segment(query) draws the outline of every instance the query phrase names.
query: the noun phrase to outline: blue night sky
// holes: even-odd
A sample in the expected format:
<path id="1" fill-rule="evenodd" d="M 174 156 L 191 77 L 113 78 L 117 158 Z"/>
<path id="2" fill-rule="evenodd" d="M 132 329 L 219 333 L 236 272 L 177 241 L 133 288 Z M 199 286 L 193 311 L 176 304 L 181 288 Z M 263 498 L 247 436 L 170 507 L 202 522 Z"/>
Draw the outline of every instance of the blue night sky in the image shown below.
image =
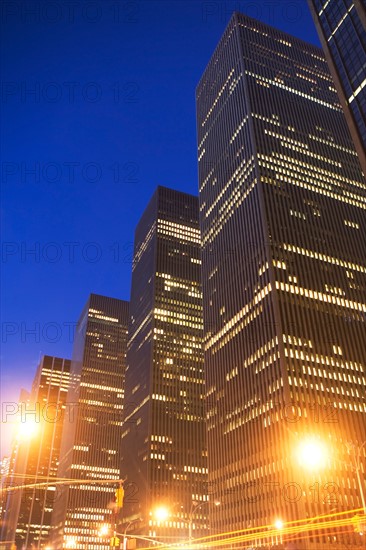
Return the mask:
<path id="1" fill-rule="evenodd" d="M 29 389 L 41 354 L 72 357 L 72 328 L 91 292 L 129 300 L 134 229 L 157 184 L 198 194 L 195 113 L 195 87 L 233 11 L 241 11 L 319 46 L 317 35 L 305 0 L 274 0 L 229 2 L 190 0 L 183 1 L 59 0 L 3 0 L 1 7 L 3 46 L 1 99 L 2 109 L 2 294 L 1 401 L 17 401 L 21 386 Z M 9 449 L 9 421 L 4 428 L 2 455 Z"/>

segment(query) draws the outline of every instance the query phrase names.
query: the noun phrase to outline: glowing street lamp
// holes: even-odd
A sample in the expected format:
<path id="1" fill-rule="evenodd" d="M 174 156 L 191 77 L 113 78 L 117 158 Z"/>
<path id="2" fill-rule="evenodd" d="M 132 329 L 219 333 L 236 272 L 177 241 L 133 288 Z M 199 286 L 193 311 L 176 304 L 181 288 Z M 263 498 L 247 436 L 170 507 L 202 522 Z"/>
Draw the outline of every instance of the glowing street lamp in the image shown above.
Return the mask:
<path id="1" fill-rule="evenodd" d="M 101 537 L 108 535 L 110 528 L 108 524 L 103 524 L 100 528 L 98 532 L 98 535 Z"/>
<path id="2" fill-rule="evenodd" d="M 279 531 L 279 541 L 281 545 L 283 541 L 282 538 L 282 534 L 281 532 L 284 527 L 284 523 L 282 519 L 278 518 L 277 518 L 274 523 L 274 527 Z M 278 536 L 276 533 L 276 544 L 278 544 Z"/>
<path id="3" fill-rule="evenodd" d="M 34 437 L 37 433 L 38 432 L 39 424 L 34 420 L 26 419 L 28 420 L 24 422 L 20 422 L 20 423 L 17 430 L 17 436 L 20 441 L 28 441 Z"/>
<path id="4" fill-rule="evenodd" d="M 69 549 L 69 548 L 76 548 L 76 539 L 77 538 L 69 536 L 71 537 L 67 537 L 66 544 L 65 542 L 65 547 Z"/>
<path id="5" fill-rule="evenodd" d="M 274 524 L 275 528 L 279 530 L 283 529 L 284 525 L 283 521 L 280 519 L 276 519 Z"/>
<path id="6" fill-rule="evenodd" d="M 324 444 L 320 441 L 314 438 L 307 438 L 302 441 L 299 445 L 297 451 L 297 455 L 299 463 L 304 467 L 309 470 L 314 470 L 319 469 L 325 466 L 326 461 L 328 453 L 326 448 Z"/>
<path id="7" fill-rule="evenodd" d="M 297 448 L 297 455 L 298 461 L 302 467 L 310 471 L 319 470 L 325 466 L 328 455 L 327 449 L 323 442 L 313 436 L 314 437 L 308 437 L 300 441 L 300 443 Z M 305 533 L 305 545 L 309 545 L 310 538 L 307 530 Z"/>
<path id="8" fill-rule="evenodd" d="M 312 470 L 321 468 L 325 465 L 328 454 L 325 444 L 314 438 L 307 438 L 301 442 L 298 448 L 298 458 L 301 465 L 307 469 Z M 356 474 L 364 514 L 366 515 L 366 501 L 360 474 L 361 468 L 361 450 L 366 446 L 366 439 L 359 447 L 352 442 L 346 442 L 347 451 L 351 459 L 348 464 L 350 465 Z"/>
<path id="9" fill-rule="evenodd" d="M 156 508 L 153 513 L 154 517 L 159 521 L 166 521 L 168 518 L 170 514 L 169 510 L 168 508 L 164 506 L 159 506 L 161 507 Z"/>

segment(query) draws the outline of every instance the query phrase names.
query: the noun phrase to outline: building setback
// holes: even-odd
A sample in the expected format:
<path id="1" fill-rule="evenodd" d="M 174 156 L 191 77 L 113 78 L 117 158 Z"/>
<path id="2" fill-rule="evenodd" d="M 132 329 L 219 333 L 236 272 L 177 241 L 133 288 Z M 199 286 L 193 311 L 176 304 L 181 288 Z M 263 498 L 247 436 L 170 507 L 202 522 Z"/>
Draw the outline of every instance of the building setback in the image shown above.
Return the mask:
<path id="1" fill-rule="evenodd" d="M 347 449 L 346 440 L 362 445 L 366 418 L 365 387 L 366 351 L 366 184 L 322 50 L 237 12 L 232 17 L 197 87 L 197 102 L 200 220 L 203 245 L 202 257 L 208 433 L 209 481 L 222 503 L 212 513 L 212 528 L 216 532 L 272 525 L 277 517 L 285 522 L 328 512 L 332 509 L 352 509 L 361 506 L 360 492 Z M 305 438 L 310 436 L 324 443 L 333 459 L 326 469 L 309 475 L 301 468 L 294 452 Z M 265 536 L 252 542 L 256 546 L 272 543 Z M 322 494 L 316 501 L 313 482 L 318 482 Z M 307 550 L 320 542 L 314 537 L 307 541 Z"/>
<path id="2" fill-rule="evenodd" d="M 366 176 L 366 6 L 363 0 L 339 0 L 335 1 L 323 0 L 308 0 L 311 11 L 337 90 L 356 149 L 358 153 L 363 171 Z"/>
<path id="3" fill-rule="evenodd" d="M 129 331 L 126 378 L 126 412 L 123 435 L 123 474 L 127 476 L 125 505 L 123 509 L 123 523 L 132 521 L 130 532 L 168 541 L 187 540 L 190 532 L 193 538 L 207 533 L 208 500 L 207 487 L 207 457 L 204 415 L 203 337 L 201 275 L 200 234 L 198 223 L 198 201 L 197 197 L 159 186 L 139 221 L 135 235 L 131 299 L 131 319 Z M 158 521 L 154 510 L 165 506 L 169 511 L 167 520 Z"/>
<path id="4" fill-rule="evenodd" d="M 76 329 L 71 371 L 70 391 L 67 403 L 67 414 L 62 437 L 61 458 L 58 473 L 59 477 L 74 480 L 85 480 L 85 483 L 72 483 L 62 486 L 57 493 L 52 520 L 52 545 L 59 549 L 70 548 L 82 549 L 89 548 L 108 548 L 110 543 L 109 537 L 100 537 L 99 532 L 103 525 L 109 525 L 110 531 L 114 528 L 113 505 L 118 481 L 121 477 L 120 470 L 121 439 L 128 318 L 128 302 L 95 294 L 91 294 L 84 308 Z M 110 479 L 113 483 L 102 483 Z"/>

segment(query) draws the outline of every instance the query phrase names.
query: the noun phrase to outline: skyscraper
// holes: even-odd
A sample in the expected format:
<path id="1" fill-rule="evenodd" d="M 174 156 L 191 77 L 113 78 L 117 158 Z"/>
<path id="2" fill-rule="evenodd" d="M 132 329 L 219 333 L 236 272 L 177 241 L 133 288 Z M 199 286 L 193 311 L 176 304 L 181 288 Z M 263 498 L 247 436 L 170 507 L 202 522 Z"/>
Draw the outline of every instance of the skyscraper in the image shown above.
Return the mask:
<path id="1" fill-rule="evenodd" d="M 15 541 L 18 516 L 22 500 L 23 492 L 17 488 L 24 484 L 24 479 L 26 470 L 30 441 L 28 437 L 22 437 L 22 429 L 27 419 L 27 413 L 30 403 L 30 392 L 21 388 L 17 409 L 14 409 L 9 417 L 5 418 L 5 421 L 14 423 L 14 428 L 12 446 L 7 475 L 3 482 L 4 482 L 2 497 L 1 537 L 2 544 L 0 548 L 6 550 L 11 549 Z"/>
<path id="2" fill-rule="evenodd" d="M 198 223 L 198 198 L 187 194 L 159 186 L 139 221 L 135 235 L 131 299 L 131 316 L 127 360 L 125 401 L 126 407 L 123 436 L 123 474 L 127 475 L 125 504 L 122 519 L 124 523 L 132 522 L 130 531 L 169 541 L 186 539 L 207 533 L 208 500 L 207 491 L 207 457 L 204 416 L 203 335 L 201 277 L 200 234 Z M 159 508 L 166 508 L 168 516 L 160 521 L 154 512 Z"/>
<path id="3" fill-rule="evenodd" d="M 0 463 L 0 486 L 1 490 L 0 505 L 0 520 L 2 525 L 4 510 L 5 512 L 6 494 L 6 490 L 8 486 L 9 480 L 10 470 L 11 456 L 4 456 Z"/>
<path id="4" fill-rule="evenodd" d="M 366 185 L 322 50 L 241 14 L 234 13 L 197 87 L 197 108 L 200 216 L 203 249 L 202 255 L 208 433 L 209 481 L 222 502 L 212 516 L 213 529 L 226 531 L 273 524 L 277 517 L 285 521 L 309 517 L 336 507 L 355 508 L 361 505 L 360 492 L 345 445 L 348 439 L 360 446 L 363 441 L 366 416 L 365 389 L 366 349 Z M 333 459 L 331 467 L 307 476 L 294 455 L 302 441 L 310 436 L 327 448 Z M 313 482 L 322 488 L 317 502 Z M 264 536 L 252 544 L 269 544 Z"/>
<path id="5" fill-rule="evenodd" d="M 308 0 L 309 4 L 319 35 L 338 93 L 354 143 L 358 152 L 363 171 L 366 177 L 366 6 L 363 0 L 339 0 L 335 1 L 323 0 Z"/>
<path id="6" fill-rule="evenodd" d="M 26 547 L 43 548 L 49 537 L 51 525 L 51 517 L 56 487 L 52 482 L 55 481 L 60 455 L 60 447 L 62 430 L 65 413 L 66 398 L 69 386 L 70 366 L 70 360 L 56 357 L 44 356 L 40 362 L 33 382 L 29 405 L 23 412 L 25 427 L 28 419 L 35 422 L 34 436 L 30 437 L 28 445 L 27 454 L 23 478 L 18 480 L 18 484 L 31 485 L 39 483 L 43 485 L 32 487 L 28 487 L 19 494 L 21 500 L 19 510 L 16 520 L 15 542 L 18 548 Z M 14 510 L 10 509 L 10 515 Z"/>
<path id="7" fill-rule="evenodd" d="M 57 475 L 62 429 L 65 413 L 66 396 L 69 386 L 70 360 L 48 356 L 43 356 L 38 366 L 30 395 L 24 392 L 19 404 L 19 427 L 23 427 L 22 433 L 15 438 L 11 460 L 9 481 L 11 490 L 8 496 L 4 521 L 4 536 L 8 542 L 14 541 L 18 548 L 26 547 L 41 548 L 48 541 L 51 525 L 51 517 L 56 487 L 53 484 Z M 12 490 L 12 487 L 26 485 L 25 489 Z M 37 483 L 42 485 L 33 487 L 27 487 Z"/>
<path id="8" fill-rule="evenodd" d="M 7 490 L 9 485 L 10 479 L 10 472 L 11 456 L 6 456 L 2 458 L 0 465 L 0 492 L 1 490 L 0 497 L 0 526 L 3 526 L 4 522 L 5 509 L 6 505 L 7 497 Z M 4 533 L 4 540 L 1 535 L 1 541 L 6 540 L 5 535 L 5 530 Z M 1 528 L 0 531 L 1 534 Z"/>
<path id="9" fill-rule="evenodd" d="M 61 456 L 58 477 L 76 480 L 65 485 L 58 491 L 54 506 L 52 542 L 58 548 L 109 548 L 109 538 L 99 536 L 100 528 L 106 524 L 112 529 L 114 525 L 112 505 L 120 476 L 120 463 L 125 364 L 128 320 L 128 302 L 95 294 L 91 294 L 84 308 L 78 323 L 76 331 L 71 369 L 70 391 L 67 403 L 67 413 L 62 437 Z"/>

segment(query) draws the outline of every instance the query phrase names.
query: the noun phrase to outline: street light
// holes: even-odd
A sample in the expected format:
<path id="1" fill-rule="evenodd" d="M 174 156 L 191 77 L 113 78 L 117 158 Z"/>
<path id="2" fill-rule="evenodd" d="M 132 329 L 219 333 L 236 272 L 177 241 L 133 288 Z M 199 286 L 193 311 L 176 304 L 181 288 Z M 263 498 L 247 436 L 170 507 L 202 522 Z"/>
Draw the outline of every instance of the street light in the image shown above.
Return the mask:
<path id="1" fill-rule="evenodd" d="M 363 512 L 366 516 L 366 503 L 360 474 L 361 466 L 361 452 L 362 448 L 366 446 L 366 439 L 360 446 L 356 446 L 353 442 L 347 442 L 346 445 L 348 454 L 353 458 L 351 464 L 356 474 L 357 479 L 363 508 Z"/>
<path id="2" fill-rule="evenodd" d="M 297 448 L 297 455 L 298 461 L 302 467 L 311 471 L 320 469 L 324 467 L 328 456 L 327 449 L 325 445 L 320 439 L 313 436 L 310 436 L 302 440 L 301 440 Z M 310 533 L 306 528 L 305 533 L 305 538 L 304 542 L 305 546 L 310 546 Z M 304 515 L 305 517 L 306 515 L 304 504 L 302 504 Z"/>
<path id="3" fill-rule="evenodd" d="M 309 469 L 314 469 L 324 466 L 326 458 L 328 454 L 325 445 L 317 440 L 313 438 L 302 441 L 298 449 L 298 457 L 302 465 Z M 339 461 L 351 466 L 356 475 L 363 509 L 363 513 L 366 517 L 366 501 L 361 479 L 360 470 L 361 472 L 361 450 L 366 446 L 366 439 L 362 444 L 358 446 L 353 442 L 347 442 L 346 446 L 348 454 L 351 458 L 351 461 L 345 462 L 341 460 Z"/>
<path id="4" fill-rule="evenodd" d="M 103 524 L 100 528 L 98 532 L 98 536 L 102 537 L 108 534 L 110 529 L 109 525 L 107 524 Z"/>
<path id="5" fill-rule="evenodd" d="M 39 429 L 39 423 L 32 419 L 27 418 L 26 421 L 20 421 L 17 428 L 16 433 L 17 438 L 19 442 L 23 442 L 30 441 L 37 433 Z"/>
<path id="6" fill-rule="evenodd" d="M 284 524 L 282 520 L 280 519 L 276 519 L 274 524 L 276 528 L 276 529 L 280 530 L 283 529 Z"/>
<path id="7" fill-rule="evenodd" d="M 127 525 L 124 531 L 123 536 L 123 550 L 127 550 L 127 544 L 128 540 L 127 535 L 127 531 L 129 527 L 133 521 L 130 521 Z"/>
<path id="8" fill-rule="evenodd" d="M 318 521 L 320 516 L 316 516 L 302 525 L 292 526 L 289 523 L 290 531 L 292 531 L 287 534 L 291 537 L 304 533 L 305 535 L 305 539 L 308 540 L 308 533 L 307 531 L 309 526 L 314 522 Z M 278 530 L 282 530 L 285 526 L 285 525 L 281 519 L 274 521 L 274 525 Z M 337 508 L 333 508 L 328 512 L 328 517 L 333 512 L 337 510 Z M 280 536 L 280 543 L 283 544 L 282 533 Z"/>
<path id="9" fill-rule="evenodd" d="M 192 538 L 192 529 L 193 515 L 196 510 L 202 506 L 209 503 L 208 499 L 199 503 L 196 502 L 198 501 L 192 501 L 192 503 L 189 516 L 189 542 L 191 542 Z M 219 506 L 221 503 L 218 499 L 214 501 L 215 506 Z"/>
<path id="10" fill-rule="evenodd" d="M 284 523 L 282 519 L 279 518 L 275 520 L 274 525 L 277 530 L 280 531 L 279 537 L 280 543 L 281 545 L 282 543 L 282 535 L 281 530 L 283 529 L 284 525 Z M 278 542 L 278 537 L 276 534 L 276 545 Z"/>
<path id="11" fill-rule="evenodd" d="M 325 446 L 322 442 L 317 439 L 313 437 L 309 437 L 300 442 L 297 451 L 298 460 L 300 464 L 308 470 L 312 470 L 321 468 L 325 465 L 326 459 L 328 455 L 327 450 Z"/>
<path id="12" fill-rule="evenodd" d="M 312 470 L 324 467 L 328 453 L 326 447 L 322 442 L 314 438 L 308 438 L 301 442 L 298 448 L 298 458 L 300 463 L 305 467 Z M 350 457 L 352 457 L 351 462 L 345 463 L 351 465 L 356 474 L 361 500 L 364 514 L 366 515 L 366 501 L 362 484 L 360 472 L 361 470 L 361 450 L 366 446 L 366 440 L 359 446 L 355 445 L 355 443 L 350 441 L 346 443 L 347 452 Z"/>
<path id="13" fill-rule="evenodd" d="M 132 539 L 137 539 L 146 541 L 151 542 L 156 542 L 164 546 L 166 544 L 158 541 L 156 541 L 152 538 L 145 537 L 140 535 L 132 534 L 134 535 L 128 535 L 127 532 L 131 524 L 139 523 L 143 519 L 141 518 L 137 518 L 128 522 L 125 528 L 123 533 L 115 533 L 115 536 L 120 535 L 118 536 L 123 536 L 123 550 L 127 550 L 128 542 L 128 537 L 132 537 Z M 169 511 L 167 510 L 168 515 L 169 515 Z"/>
<path id="14" fill-rule="evenodd" d="M 160 506 L 154 510 L 154 515 L 158 521 L 163 521 L 167 520 L 170 514 L 169 510 L 167 507 L 163 506 Z"/>
<path id="15" fill-rule="evenodd" d="M 69 549 L 70 548 L 76 548 L 76 546 L 77 542 L 75 537 L 69 536 L 66 540 L 65 547 Z"/>
<path id="16" fill-rule="evenodd" d="M 132 519 L 132 520 L 128 522 L 124 530 L 123 535 L 123 550 L 127 550 L 128 539 L 127 532 L 131 524 L 138 523 L 143 520 L 141 519 L 143 518 L 135 518 L 137 519 Z M 121 533 L 115 533 L 115 535 L 121 535 Z M 135 538 L 137 538 L 136 534 L 132 536 Z"/>

